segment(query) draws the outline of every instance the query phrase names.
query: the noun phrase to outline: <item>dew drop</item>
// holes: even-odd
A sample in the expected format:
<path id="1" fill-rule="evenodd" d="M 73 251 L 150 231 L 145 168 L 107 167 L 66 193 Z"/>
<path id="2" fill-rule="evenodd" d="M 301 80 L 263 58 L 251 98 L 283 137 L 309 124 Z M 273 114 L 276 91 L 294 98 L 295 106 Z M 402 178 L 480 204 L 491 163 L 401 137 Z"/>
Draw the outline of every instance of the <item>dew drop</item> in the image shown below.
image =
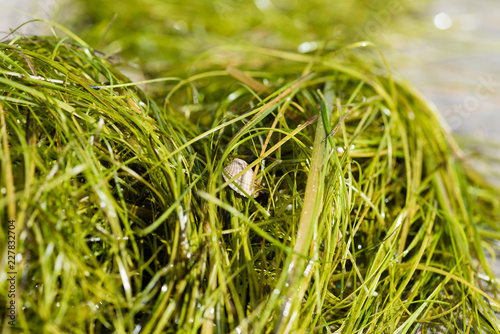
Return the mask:
<path id="1" fill-rule="evenodd" d="M 140 332 L 142 328 L 140 324 L 136 325 L 136 326 L 133 331 L 132 334 L 136 334 L 140 333 Z"/>
<path id="2" fill-rule="evenodd" d="M 283 312 L 283 316 L 286 317 L 288 316 L 290 311 L 291 305 L 291 299 L 290 299 L 286 302 Z"/>
<path id="3" fill-rule="evenodd" d="M 298 46 L 298 52 L 301 53 L 305 53 L 313 51 L 317 49 L 317 43 L 313 42 L 304 42 Z"/>

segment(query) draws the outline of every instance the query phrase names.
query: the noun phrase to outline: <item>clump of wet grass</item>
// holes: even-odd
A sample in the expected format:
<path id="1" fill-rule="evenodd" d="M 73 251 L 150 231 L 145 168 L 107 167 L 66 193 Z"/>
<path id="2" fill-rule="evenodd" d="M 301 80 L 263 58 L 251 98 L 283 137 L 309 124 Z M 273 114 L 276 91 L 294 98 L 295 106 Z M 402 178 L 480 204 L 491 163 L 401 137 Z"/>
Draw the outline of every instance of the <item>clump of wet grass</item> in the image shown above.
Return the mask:
<path id="1" fill-rule="evenodd" d="M 17 221 L 18 285 L 18 327 L 32 333 L 168 333 L 183 332 L 224 333 L 269 332 L 368 333 L 463 332 L 498 332 L 499 285 L 484 254 L 497 248 L 500 237 L 498 192 L 467 167 L 453 138 L 443 128 L 435 113 L 409 84 L 396 81 L 374 47 L 362 42 L 340 50 L 309 55 L 259 48 L 231 48 L 231 52 L 243 60 L 251 58 L 253 71 L 228 67 L 221 59 L 227 50 L 217 49 L 196 59 L 193 68 L 211 68 L 183 77 L 158 78 L 167 94 L 153 102 L 79 38 L 18 38 L 0 45 L 1 185 L 0 211 L 3 227 L 8 218 Z M 261 180 L 261 196 L 248 198 L 236 194 L 222 176 L 222 169 L 237 157 L 246 161 Z M 1 281 L 1 302 L 6 303 L 6 282 Z M 1 229 L 1 249 L 5 250 L 6 228 Z"/>

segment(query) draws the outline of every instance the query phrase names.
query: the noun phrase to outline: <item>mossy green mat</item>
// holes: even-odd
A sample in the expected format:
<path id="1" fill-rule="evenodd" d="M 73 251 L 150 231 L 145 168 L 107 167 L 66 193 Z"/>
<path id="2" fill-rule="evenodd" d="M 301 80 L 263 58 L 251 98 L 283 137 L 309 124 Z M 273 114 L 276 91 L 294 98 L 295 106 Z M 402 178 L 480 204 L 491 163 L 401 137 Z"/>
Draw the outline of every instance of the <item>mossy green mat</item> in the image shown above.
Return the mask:
<path id="1" fill-rule="evenodd" d="M 484 255 L 500 238 L 498 190 L 489 187 L 467 165 L 452 138 L 442 127 L 436 114 L 409 85 L 396 81 L 374 47 L 364 42 L 333 52 L 319 52 L 313 55 L 254 48 L 217 49 L 201 55 L 192 68 L 210 68 L 183 78 L 158 78 L 165 93 L 152 101 L 133 85 L 124 85 L 128 79 L 78 39 L 18 38 L 0 45 L 1 239 L 3 265 L 7 258 L 7 220 L 16 220 L 17 326 L 27 333 L 333 333 L 426 333 L 432 331 L 498 333 L 499 286 Z M 239 196 L 223 181 L 222 170 L 236 157 L 247 161 L 261 179 L 260 197 Z M 239 69 L 227 67 L 219 60 L 229 53 L 240 60 Z M 0 302 L 8 304 L 6 280 L 0 282 Z M 4 332 L 16 332 L 2 316 Z"/>

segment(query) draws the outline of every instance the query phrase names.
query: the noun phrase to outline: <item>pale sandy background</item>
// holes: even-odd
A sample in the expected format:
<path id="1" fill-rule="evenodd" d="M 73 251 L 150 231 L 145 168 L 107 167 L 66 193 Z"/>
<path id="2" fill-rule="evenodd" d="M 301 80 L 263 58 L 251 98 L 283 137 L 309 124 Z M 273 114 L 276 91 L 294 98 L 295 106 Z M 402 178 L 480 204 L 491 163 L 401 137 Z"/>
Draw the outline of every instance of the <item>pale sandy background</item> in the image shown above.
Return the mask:
<path id="1" fill-rule="evenodd" d="M 433 1 L 424 19 L 428 21 L 429 25 L 435 27 L 434 18 L 439 19 L 440 12 L 447 14 L 452 24 L 449 29 L 441 30 L 436 28 L 421 39 L 412 39 L 396 50 L 408 58 L 406 62 L 398 62 L 400 71 L 437 105 L 445 117 L 449 119 L 451 127 L 458 133 L 464 133 L 483 138 L 497 139 L 500 143 L 500 2 L 493 0 L 472 1 L 474 0 L 444 1 Z M 483 81 L 491 76 L 495 83 L 495 87 L 483 87 Z"/>

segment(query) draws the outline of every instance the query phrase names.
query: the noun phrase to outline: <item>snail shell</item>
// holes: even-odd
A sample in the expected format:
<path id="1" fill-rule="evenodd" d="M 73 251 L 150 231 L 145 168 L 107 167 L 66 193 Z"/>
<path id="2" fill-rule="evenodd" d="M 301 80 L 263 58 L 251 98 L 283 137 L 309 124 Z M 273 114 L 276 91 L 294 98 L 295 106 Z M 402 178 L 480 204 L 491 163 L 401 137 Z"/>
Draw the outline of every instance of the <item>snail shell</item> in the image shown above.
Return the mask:
<path id="1" fill-rule="evenodd" d="M 259 195 L 259 191 L 255 191 L 256 187 L 255 183 L 252 184 L 252 181 L 254 172 L 251 168 L 228 185 L 239 194 L 245 197 L 251 196 L 255 198 Z M 223 176 L 225 181 L 227 181 L 235 176 L 245 169 L 248 165 L 244 160 L 240 159 L 234 159 L 228 166 L 224 168 Z M 234 184 L 236 184 L 245 191 L 243 192 Z"/>

